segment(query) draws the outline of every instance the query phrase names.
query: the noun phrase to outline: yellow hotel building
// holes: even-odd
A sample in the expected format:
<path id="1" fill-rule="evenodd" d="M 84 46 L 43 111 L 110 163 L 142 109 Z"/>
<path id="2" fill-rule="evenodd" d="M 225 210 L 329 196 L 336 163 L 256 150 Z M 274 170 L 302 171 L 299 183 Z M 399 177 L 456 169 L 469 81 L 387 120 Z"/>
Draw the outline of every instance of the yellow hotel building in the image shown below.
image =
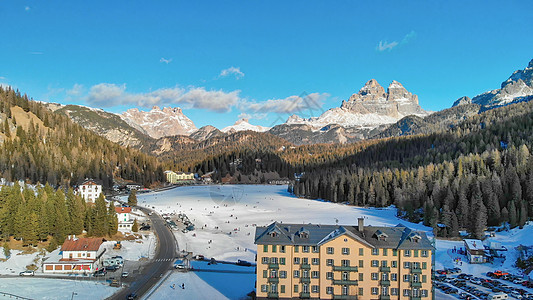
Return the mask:
<path id="1" fill-rule="evenodd" d="M 432 257 L 434 248 L 424 232 L 418 232 L 399 224 L 395 227 L 386 227 L 364 226 L 364 220 L 360 218 L 357 226 L 326 225 L 310 224 L 284 224 L 275 222 L 265 227 L 256 227 L 255 242 L 257 246 L 257 278 L 256 283 L 257 299 L 411 299 L 416 300 L 433 299 L 432 282 Z"/>

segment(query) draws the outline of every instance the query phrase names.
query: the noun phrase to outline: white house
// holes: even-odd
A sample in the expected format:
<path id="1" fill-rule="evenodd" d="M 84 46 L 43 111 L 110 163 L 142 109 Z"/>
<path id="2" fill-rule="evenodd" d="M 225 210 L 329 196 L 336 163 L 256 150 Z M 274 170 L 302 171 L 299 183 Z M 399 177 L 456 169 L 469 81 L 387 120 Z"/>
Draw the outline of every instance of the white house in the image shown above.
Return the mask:
<path id="1" fill-rule="evenodd" d="M 117 214 L 118 222 L 118 230 L 121 231 L 131 231 L 134 222 L 132 217 L 131 216 L 131 207 L 115 207 L 115 210 Z"/>
<path id="2" fill-rule="evenodd" d="M 464 239 L 464 242 L 469 262 L 473 264 L 481 263 L 485 263 L 487 260 L 485 253 L 485 248 L 482 241 L 481 240 L 471 239 Z"/>
<path id="3" fill-rule="evenodd" d="M 102 185 L 100 184 L 96 181 L 92 179 L 86 179 L 83 183 L 79 185 L 77 192 L 86 202 L 89 202 L 94 203 L 97 198 L 99 197 L 102 192 Z"/>
<path id="4" fill-rule="evenodd" d="M 102 238 L 77 238 L 74 236 L 69 236 L 62 245 L 60 254 L 61 258 L 57 261 L 47 261 L 43 263 L 43 273 L 81 273 L 85 272 L 87 273 L 94 272 L 97 268 L 97 261 L 105 251 L 105 247 L 101 247 L 103 240 Z"/>

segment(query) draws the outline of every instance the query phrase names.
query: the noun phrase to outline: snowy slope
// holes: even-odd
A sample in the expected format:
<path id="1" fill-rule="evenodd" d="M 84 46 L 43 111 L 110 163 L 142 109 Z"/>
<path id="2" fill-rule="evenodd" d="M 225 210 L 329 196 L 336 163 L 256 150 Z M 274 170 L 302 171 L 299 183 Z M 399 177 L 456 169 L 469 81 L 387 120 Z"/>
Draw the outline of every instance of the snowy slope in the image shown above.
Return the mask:
<path id="1" fill-rule="evenodd" d="M 197 129 L 193 122 L 186 116 L 185 116 L 180 108 L 174 108 L 166 107 L 161 109 L 155 105 L 150 111 L 146 112 L 136 108 L 128 110 L 121 115 L 122 118 L 131 125 L 135 124 L 143 129 L 149 135 L 154 138 L 177 135 L 188 135 L 197 130 Z"/>
<path id="2" fill-rule="evenodd" d="M 253 125 L 248 122 L 248 119 L 243 119 L 236 121 L 235 125 L 228 126 L 220 130 L 225 133 L 229 133 L 243 131 L 249 130 L 259 132 L 264 132 L 269 130 L 271 128 L 257 125 Z"/>

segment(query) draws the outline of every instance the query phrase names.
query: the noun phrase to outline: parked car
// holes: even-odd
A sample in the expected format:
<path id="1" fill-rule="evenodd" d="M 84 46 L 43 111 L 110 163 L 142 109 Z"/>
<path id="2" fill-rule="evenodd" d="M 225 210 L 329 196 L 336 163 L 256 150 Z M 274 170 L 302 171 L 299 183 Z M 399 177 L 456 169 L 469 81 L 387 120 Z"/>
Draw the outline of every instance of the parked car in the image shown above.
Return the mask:
<path id="1" fill-rule="evenodd" d="M 115 287 L 120 287 L 120 284 L 118 280 L 115 279 L 111 281 L 110 286 Z"/>
<path id="2" fill-rule="evenodd" d="M 113 266 L 106 266 L 105 269 L 107 271 L 115 272 L 119 267 L 115 265 L 111 265 Z"/>
<path id="3" fill-rule="evenodd" d="M 133 293 L 132 293 L 128 295 L 126 299 L 128 300 L 132 300 L 137 299 L 137 294 Z"/>
<path id="4" fill-rule="evenodd" d="M 105 269 L 101 269 L 99 270 L 95 272 L 94 272 L 93 276 L 96 277 L 105 276 L 107 272 L 106 271 Z"/>
<path id="5" fill-rule="evenodd" d="M 129 272 L 123 272 L 121 276 L 123 278 L 125 278 L 129 276 Z"/>
<path id="6" fill-rule="evenodd" d="M 34 271 L 30 270 L 25 270 L 27 271 L 20 272 L 19 275 L 20 276 L 34 276 Z"/>
<path id="7" fill-rule="evenodd" d="M 244 266 L 251 266 L 253 265 L 249 262 L 244 260 L 238 260 L 237 263 L 237 265 Z"/>
<path id="8" fill-rule="evenodd" d="M 522 295 L 518 292 L 516 291 L 512 291 L 511 294 L 511 296 L 517 299 L 522 299 Z"/>

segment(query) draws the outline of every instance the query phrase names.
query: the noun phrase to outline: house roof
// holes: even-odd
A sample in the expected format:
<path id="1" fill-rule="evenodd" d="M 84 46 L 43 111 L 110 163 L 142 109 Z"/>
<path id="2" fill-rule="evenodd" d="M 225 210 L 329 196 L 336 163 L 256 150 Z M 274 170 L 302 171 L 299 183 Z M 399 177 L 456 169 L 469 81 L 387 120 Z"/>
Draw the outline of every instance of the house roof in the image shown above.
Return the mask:
<path id="1" fill-rule="evenodd" d="M 99 180 L 91 179 L 86 178 L 84 181 L 79 184 L 80 186 L 83 185 L 102 185 L 103 182 Z"/>
<path id="2" fill-rule="evenodd" d="M 98 251 L 98 250 L 103 242 L 103 238 L 68 238 L 70 239 L 66 239 L 61 248 L 61 251 Z"/>
<path id="3" fill-rule="evenodd" d="M 430 250 L 434 248 L 424 232 L 415 231 L 403 225 L 399 224 L 395 227 L 373 226 L 364 226 L 361 233 L 356 226 L 338 225 L 302 224 L 286 224 L 275 222 L 267 226 L 256 228 L 255 241 L 256 244 L 300 245 L 319 246 L 342 235 L 346 235 L 372 248 L 409 249 L 425 249 Z M 301 234 L 302 232 L 307 234 Z"/>
<path id="4" fill-rule="evenodd" d="M 116 214 L 117 213 L 131 213 L 131 207 L 115 207 Z"/>
<path id="5" fill-rule="evenodd" d="M 485 250 L 483 243 L 481 240 L 471 239 L 464 239 L 466 246 L 469 250 Z"/>

